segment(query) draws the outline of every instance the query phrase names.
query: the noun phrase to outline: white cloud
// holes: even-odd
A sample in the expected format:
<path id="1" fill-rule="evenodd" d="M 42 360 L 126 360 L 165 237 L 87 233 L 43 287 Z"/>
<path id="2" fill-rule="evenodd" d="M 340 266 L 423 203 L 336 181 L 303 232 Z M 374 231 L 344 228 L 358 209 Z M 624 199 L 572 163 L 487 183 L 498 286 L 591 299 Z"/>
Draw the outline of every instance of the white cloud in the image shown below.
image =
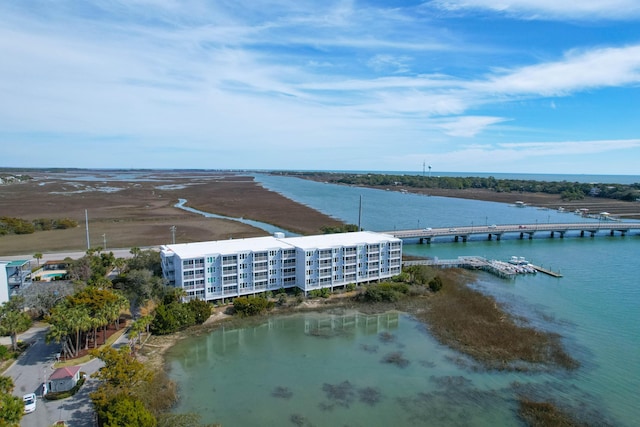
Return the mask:
<path id="1" fill-rule="evenodd" d="M 578 0 L 574 1 L 560 0 L 432 0 L 430 4 L 443 10 L 456 11 L 482 9 L 505 14 L 511 16 L 526 19 L 574 19 L 589 20 L 602 19 L 631 20 L 640 16 L 640 3 L 636 0 Z"/>
<path id="2" fill-rule="evenodd" d="M 462 117 L 455 117 L 441 120 L 437 126 L 444 130 L 444 133 L 451 136 L 460 137 L 472 137 L 483 131 L 488 126 L 505 121 L 506 119 L 498 117 L 478 116 L 464 116 Z"/>
<path id="3" fill-rule="evenodd" d="M 496 73 L 494 76 L 488 76 L 487 80 L 471 84 L 471 88 L 475 87 L 480 90 L 495 93 L 518 95 L 538 94 L 543 96 L 562 95 L 581 90 L 605 87 L 623 86 L 640 82 L 640 45 L 618 48 L 600 48 L 589 51 L 570 51 L 563 60 L 538 64 Z"/>
<path id="4" fill-rule="evenodd" d="M 562 57 L 522 66 L 511 63 L 487 72 L 485 56 L 494 52 L 494 47 L 470 46 L 466 34 L 434 28 L 434 17 L 411 13 L 412 9 L 382 9 L 354 1 L 305 2 L 269 1 L 270 8 L 256 6 L 249 1 L 219 2 L 158 0 L 120 1 L 99 0 L 81 11 L 76 2 L 53 2 L 44 13 L 35 13 L 28 7 L 0 5 L 0 55 L 7 60 L 0 62 L 0 136 L 16 147 L 13 135 L 42 135 L 77 143 L 97 144 L 111 138 L 123 140 L 131 147 L 142 147 L 144 159 L 159 158 L 177 147 L 185 153 L 213 153 L 211 158 L 250 162 L 244 153 L 256 151 L 255 168 L 264 160 L 295 163 L 295 159 L 280 160 L 283 151 L 300 156 L 300 161 L 332 163 L 330 148 L 352 149 L 353 157 L 370 149 L 369 157 L 361 159 L 363 169 L 383 151 L 388 158 L 439 146 L 456 147 L 458 137 L 476 140 L 493 130 L 492 138 L 508 127 L 495 125 L 514 119 L 520 100 L 552 96 L 560 97 L 607 87 L 628 87 L 640 83 L 640 45 L 588 48 L 569 51 Z M 497 154 L 524 160 L 525 147 L 496 146 L 493 138 L 490 149 L 481 144 L 463 148 L 489 161 Z M 509 132 L 537 132 L 547 124 L 527 124 L 527 130 L 515 123 Z M 187 163 L 196 157 L 206 166 L 206 155 L 184 155 Z M 301 140 L 306 151 L 327 155 L 302 156 Z M 545 58 L 557 58 L 557 52 L 544 52 Z M 532 153 L 548 150 L 529 146 Z M 517 56 L 523 61 L 534 56 Z"/>

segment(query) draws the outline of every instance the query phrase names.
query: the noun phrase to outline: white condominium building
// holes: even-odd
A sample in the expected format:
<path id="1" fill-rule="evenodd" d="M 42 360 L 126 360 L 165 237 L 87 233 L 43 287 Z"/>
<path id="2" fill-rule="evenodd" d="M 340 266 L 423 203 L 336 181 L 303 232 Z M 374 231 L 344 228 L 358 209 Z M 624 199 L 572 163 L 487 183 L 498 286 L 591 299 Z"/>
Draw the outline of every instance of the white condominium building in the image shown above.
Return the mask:
<path id="1" fill-rule="evenodd" d="M 285 238 L 283 233 L 276 233 L 272 236 L 253 238 L 166 245 L 161 248 L 162 267 L 164 278 L 170 285 L 184 289 L 187 299 L 197 298 L 208 301 L 297 287 L 306 293 L 310 290 L 343 286 L 351 283 L 356 284 L 389 278 L 401 273 L 402 240 L 389 235 L 364 231 L 356 232 Z"/>

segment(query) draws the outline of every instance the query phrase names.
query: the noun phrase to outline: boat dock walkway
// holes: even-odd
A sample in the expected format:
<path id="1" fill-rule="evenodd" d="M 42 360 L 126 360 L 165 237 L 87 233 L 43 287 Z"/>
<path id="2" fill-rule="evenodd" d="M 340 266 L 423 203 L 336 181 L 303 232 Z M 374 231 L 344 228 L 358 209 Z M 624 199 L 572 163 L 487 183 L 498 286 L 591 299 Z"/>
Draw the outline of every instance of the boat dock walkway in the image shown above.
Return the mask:
<path id="1" fill-rule="evenodd" d="M 509 279 L 513 279 L 519 274 L 526 274 L 535 273 L 538 271 L 553 277 L 562 277 L 561 273 L 557 273 L 539 266 L 534 265 L 520 259 L 519 263 L 506 262 L 497 260 L 489 260 L 483 257 L 475 256 L 462 256 L 455 259 L 439 259 L 419 260 L 405 261 L 404 266 L 417 265 L 425 265 L 443 268 L 461 268 L 486 271 L 501 278 Z"/>
<path id="2" fill-rule="evenodd" d="M 551 276 L 554 277 L 558 278 L 563 277 L 559 272 L 555 272 L 544 268 L 540 266 L 534 265 L 532 263 L 532 267 L 536 269 L 538 271 Z"/>

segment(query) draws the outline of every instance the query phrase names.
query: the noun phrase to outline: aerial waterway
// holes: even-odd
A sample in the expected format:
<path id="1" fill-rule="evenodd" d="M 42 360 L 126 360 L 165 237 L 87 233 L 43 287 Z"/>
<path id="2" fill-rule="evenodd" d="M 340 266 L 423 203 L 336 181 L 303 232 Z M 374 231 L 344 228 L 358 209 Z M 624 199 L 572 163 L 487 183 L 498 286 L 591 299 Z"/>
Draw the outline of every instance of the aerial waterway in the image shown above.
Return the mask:
<path id="1" fill-rule="evenodd" d="M 179 201 L 174 207 L 210 218 L 214 218 L 235 221 L 261 229 L 271 234 L 278 232 L 282 232 L 289 236 L 298 236 L 298 234 L 292 232 L 270 224 L 254 220 L 242 218 L 243 217 L 231 217 L 202 211 L 186 206 L 187 200 L 185 199 L 179 199 Z"/>
<path id="2" fill-rule="evenodd" d="M 489 294 L 516 316 L 539 328 L 558 334 L 572 356 L 578 359 L 582 366 L 572 373 L 557 371 L 535 373 L 501 372 L 470 369 L 469 361 L 431 339 L 427 331 L 408 316 L 400 315 L 398 325 L 378 326 L 371 333 L 357 328 L 332 335 L 305 332 L 317 322 L 325 322 L 326 314 L 306 313 L 300 316 L 271 316 L 268 321 L 236 332 L 225 328 L 193 338 L 200 341 L 183 341 L 172 350 L 170 375 L 188 392 L 177 410 L 198 412 L 206 422 L 234 425 L 292 425 L 294 408 L 303 408 L 307 424 L 416 425 L 423 414 L 427 423 L 442 425 L 517 425 L 514 393 L 526 390 L 591 416 L 592 425 L 636 426 L 640 411 L 636 396 L 640 386 L 640 358 L 634 357 L 640 347 L 639 289 L 640 265 L 637 260 L 639 238 L 633 232 L 624 237 L 600 231 L 597 238 L 546 238 L 542 233 L 520 239 L 518 234 L 505 235 L 502 242 L 479 235 L 463 243 L 453 243 L 452 238 L 442 238 L 440 244 L 415 244 L 407 239 L 402 252 L 416 257 L 445 260 L 467 255 L 507 261 L 514 253 L 550 270 L 563 272 L 560 280 L 546 274 L 522 274 L 515 281 L 499 279 L 489 274 L 478 274 L 471 286 Z M 350 224 L 358 223 L 359 199 L 362 195 L 362 227 L 372 231 L 455 227 L 479 225 L 594 222 L 574 214 L 530 207 L 518 208 L 498 203 L 424 196 L 307 181 L 297 178 L 261 175 L 256 178 L 263 186 Z M 327 408 L 326 388 L 350 392 L 354 398 L 350 405 Z M 359 391 L 379 391 L 381 402 L 374 406 L 358 401 Z M 404 368 L 381 361 L 385 356 L 399 354 L 410 363 Z"/>

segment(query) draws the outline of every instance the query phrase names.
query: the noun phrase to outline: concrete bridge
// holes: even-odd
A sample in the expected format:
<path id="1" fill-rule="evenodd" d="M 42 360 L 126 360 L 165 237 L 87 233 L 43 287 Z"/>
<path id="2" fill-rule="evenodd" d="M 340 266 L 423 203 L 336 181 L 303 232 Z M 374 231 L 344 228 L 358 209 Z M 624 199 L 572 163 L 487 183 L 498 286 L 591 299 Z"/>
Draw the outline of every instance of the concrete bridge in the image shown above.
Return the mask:
<path id="1" fill-rule="evenodd" d="M 640 231 L 640 222 L 623 222 L 606 221 L 602 222 L 558 223 L 511 224 L 501 225 L 463 226 L 385 231 L 381 232 L 402 239 L 419 239 L 420 243 L 429 243 L 436 238 L 451 238 L 456 242 L 461 240 L 465 243 L 471 235 L 486 235 L 488 240 L 495 239 L 499 241 L 504 234 L 514 234 L 521 239 L 525 238 L 532 239 L 537 234 L 552 238 L 556 236 L 563 238 L 567 232 L 577 232 L 580 237 L 589 236 L 594 238 L 597 234 L 613 236 L 617 234 L 624 236 L 632 231 Z"/>

